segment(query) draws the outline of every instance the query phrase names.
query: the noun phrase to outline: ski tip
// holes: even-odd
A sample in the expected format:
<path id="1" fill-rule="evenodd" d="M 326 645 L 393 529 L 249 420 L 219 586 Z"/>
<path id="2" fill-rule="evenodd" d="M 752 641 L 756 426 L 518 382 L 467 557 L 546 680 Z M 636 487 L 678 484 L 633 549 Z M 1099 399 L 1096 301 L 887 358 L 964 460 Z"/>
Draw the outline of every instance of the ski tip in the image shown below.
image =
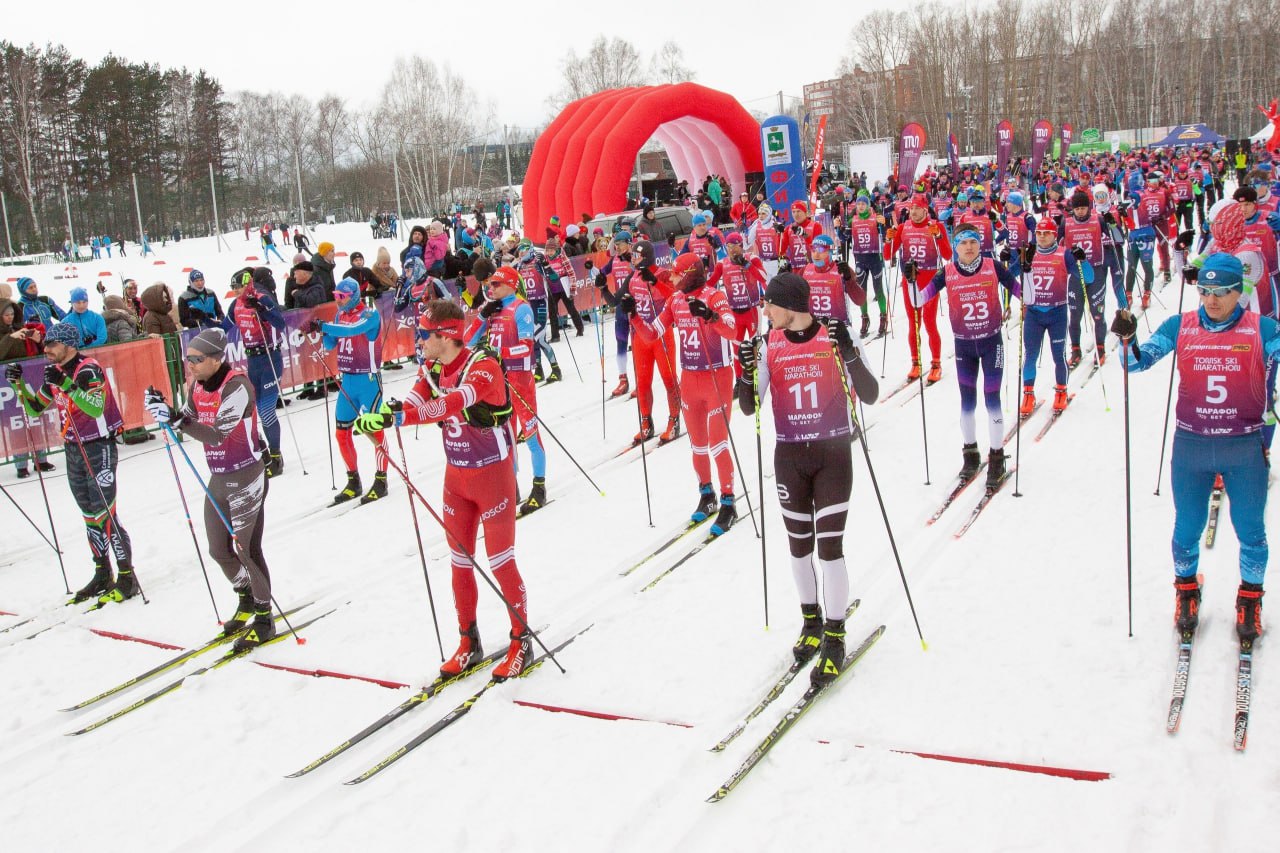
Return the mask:
<path id="1" fill-rule="evenodd" d="M 707 798 L 706 803 L 716 803 L 724 799 L 729 792 L 727 788 L 719 788 L 714 794 Z"/>

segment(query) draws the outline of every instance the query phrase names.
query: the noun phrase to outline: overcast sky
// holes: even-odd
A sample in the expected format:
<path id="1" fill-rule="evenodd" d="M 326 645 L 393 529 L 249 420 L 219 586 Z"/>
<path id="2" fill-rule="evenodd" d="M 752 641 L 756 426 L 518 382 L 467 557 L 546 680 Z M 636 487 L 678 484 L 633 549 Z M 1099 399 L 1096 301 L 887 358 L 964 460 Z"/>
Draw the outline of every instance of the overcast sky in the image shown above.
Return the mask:
<path id="1" fill-rule="evenodd" d="M 331 92 L 345 98 L 352 108 L 373 106 L 397 56 L 423 55 L 462 73 L 481 101 L 493 101 L 496 123 L 534 128 L 551 117 L 545 99 L 561 87 L 560 61 L 571 46 L 582 55 L 596 35 L 627 38 L 646 59 L 667 39 L 679 43 L 698 83 L 730 93 L 750 109 L 773 111 L 778 90 L 799 97 L 804 83 L 833 77 L 856 21 L 876 8 L 898 5 L 888 0 L 864 0 L 854 9 L 830 3 L 830 14 L 818 14 L 821 5 L 745 0 L 741 2 L 553 3 L 520 2 L 436 3 L 283 2 L 111 3 L 59 0 L 53 5 L 18 3 L 6 8 L 0 37 L 19 44 L 59 43 L 92 65 L 110 52 L 130 61 L 205 70 L 220 80 L 228 94 L 243 89 L 303 94 L 314 99 Z"/>

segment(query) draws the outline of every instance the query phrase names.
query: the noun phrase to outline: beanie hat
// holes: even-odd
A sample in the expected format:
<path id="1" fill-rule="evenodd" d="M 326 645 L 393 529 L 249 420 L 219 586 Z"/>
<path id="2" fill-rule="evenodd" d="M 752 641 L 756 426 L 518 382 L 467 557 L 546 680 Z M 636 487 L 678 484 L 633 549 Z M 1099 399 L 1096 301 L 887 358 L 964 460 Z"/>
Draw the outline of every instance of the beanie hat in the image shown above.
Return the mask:
<path id="1" fill-rule="evenodd" d="M 65 322 L 57 322 L 48 329 L 45 336 L 45 344 L 52 343 L 58 343 L 74 348 L 79 348 L 82 343 L 80 331 L 74 326 Z"/>
<path id="2" fill-rule="evenodd" d="M 200 270 L 196 269 L 192 269 L 189 275 L 188 280 L 190 284 L 198 280 L 203 280 L 204 278 L 203 274 Z"/>
<path id="3" fill-rule="evenodd" d="M 1024 200 L 1022 194 L 1019 192 L 1010 192 L 1006 198 L 1006 204 L 1011 204 L 1020 207 L 1024 207 Z"/>
<path id="4" fill-rule="evenodd" d="M 813 238 L 812 243 L 813 246 L 823 246 L 829 250 L 833 248 L 834 243 L 831 237 L 825 234 L 821 234 Z"/>
<path id="5" fill-rule="evenodd" d="M 191 340 L 187 346 L 205 355 L 221 359 L 227 346 L 227 339 L 226 334 L 221 328 L 215 327 L 203 330 Z"/>
<path id="6" fill-rule="evenodd" d="M 767 285 L 764 298 L 765 302 L 790 311 L 801 313 L 810 313 L 810 290 L 808 282 L 796 273 L 786 272 L 775 276 Z"/>
<path id="7" fill-rule="evenodd" d="M 293 271 L 306 271 L 310 273 L 314 273 L 314 265 L 309 261 L 302 261 L 293 267 Z"/>
<path id="8" fill-rule="evenodd" d="M 307 260 L 306 256 L 303 253 L 299 252 L 294 255 L 292 262 L 295 267 L 302 262 Z"/>
<path id="9" fill-rule="evenodd" d="M 703 213 L 699 212 L 692 215 L 691 220 L 691 224 L 694 226 L 708 224 L 708 217 Z"/>
<path id="10" fill-rule="evenodd" d="M 917 193 L 912 197 L 910 207 L 928 208 L 928 202 L 926 196 L 922 193 Z"/>
<path id="11" fill-rule="evenodd" d="M 17 288 L 20 293 L 25 294 L 32 290 L 36 286 L 36 282 L 31 277 L 20 277 L 17 282 Z"/>
<path id="12" fill-rule="evenodd" d="M 1198 282 L 1203 285 L 1220 287 L 1224 286 L 1233 288 L 1237 290 L 1243 290 L 1243 263 L 1233 255 L 1222 252 L 1210 254 L 1206 259 L 1198 275 Z"/>
<path id="13" fill-rule="evenodd" d="M 317 248 L 317 253 L 322 257 L 334 251 L 334 245 L 330 242 L 325 241 L 319 244 Z"/>
<path id="14" fill-rule="evenodd" d="M 72 303 L 83 301 L 88 301 L 87 289 L 81 287 L 76 287 L 71 289 L 69 296 L 69 301 Z"/>
<path id="15" fill-rule="evenodd" d="M 565 228 L 566 237 L 570 237 L 571 238 L 577 236 L 581 229 L 577 224 L 571 224 Z"/>
<path id="16" fill-rule="evenodd" d="M 1057 226 L 1050 217 L 1047 216 L 1039 220 L 1035 230 L 1038 233 L 1044 232 L 1053 234 L 1056 239 L 1057 233 Z"/>
<path id="17" fill-rule="evenodd" d="M 1069 205 L 1071 208 L 1082 207 L 1090 207 L 1090 200 L 1088 194 L 1080 189 L 1076 189 L 1070 198 Z"/>
<path id="18" fill-rule="evenodd" d="M 349 254 L 349 260 L 354 263 L 355 260 L 358 259 L 363 260 L 364 256 L 361 252 L 355 251 Z"/>
<path id="19" fill-rule="evenodd" d="M 741 234 L 737 232 L 732 232 L 725 237 L 725 244 L 731 244 L 742 245 L 743 239 Z"/>

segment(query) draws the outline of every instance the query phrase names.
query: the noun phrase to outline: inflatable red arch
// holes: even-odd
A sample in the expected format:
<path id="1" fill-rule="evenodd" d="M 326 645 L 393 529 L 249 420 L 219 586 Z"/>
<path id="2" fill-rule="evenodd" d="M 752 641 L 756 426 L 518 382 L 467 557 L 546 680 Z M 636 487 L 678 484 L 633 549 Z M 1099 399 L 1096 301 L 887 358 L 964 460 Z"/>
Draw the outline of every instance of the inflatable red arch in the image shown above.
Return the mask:
<path id="1" fill-rule="evenodd" d="M 558 215 L 563 225 L 578 221 L 580 215 L 622 210 L 637 154 L 646 141 L 655 137 L 664 147 L 677 176 L 696 188 L 707 174 L 721 174 L 736 188 L 745 187 L 745 173 L 762 169 L 759 124 L 732 96 L 690 82 L 666 85 L 607 90 L 568 104 L 535 142 L 523 187 L 524 222 L 531 239 L 541 242 L 551 215 Z"/>

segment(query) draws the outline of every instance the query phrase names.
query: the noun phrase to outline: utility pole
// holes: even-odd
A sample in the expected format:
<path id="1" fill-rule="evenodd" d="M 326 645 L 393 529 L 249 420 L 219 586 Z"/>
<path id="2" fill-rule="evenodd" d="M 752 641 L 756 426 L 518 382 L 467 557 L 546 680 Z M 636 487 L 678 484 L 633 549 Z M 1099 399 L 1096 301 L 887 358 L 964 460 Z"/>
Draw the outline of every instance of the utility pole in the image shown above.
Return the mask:
<path id="1" fill-rule="evenodd" d="M 74 255 L 74 259 L 78 261 L 78 247 L 75 240 L 69 204 L 69 199 L 67 185 L 65 181 L 62 184 L 64 200 L 64 205 L 66 212 L 67 228 L 71 251 Z"/>
<path id="2" fill-rule="evenodd" d="M 300 173 L 300 161 L 297 153 L 295 150 L 295 173 L 299 198 L 299 225 L 305 234 L 306 229 L 305 220 L 305 206 L 303 200 L 303 195 L 301 178 Z"/>
<path id="3" fill-rule="evenodd" d="M 7 211 L 7 204 L 4 195 L 0 191 L 0 207 L 3 211 L 3 215 L 8 252 L 10 258 L 14 255 L 9 222 Z"/>
<path id="4" fill-rule="evenodd" d="M 208 165 L 214 220 L 214 230 L 216 237 L 217 252 L 221 253 L 223 244 L 224 244 L 218 211 L 213 165 L 210 161 Z M 227 250 L 230 251 L 229 245 Z"/>
<path id="5" fill-rule="evenodd" d="M 139 231 L 138 239 L 140 246 L 143 242 L 143 233 L 144 227 L 141 215 L 139 197 L 136 178 L 136 173 L 131 173 L 131 178 L 135 204 L 135 209 Z"/>
<path id="6" fill-rule="evenodd" d="M 393 156 L 393 170 L 397 212 L 397 218 L 400 223 L 404 223 L 401 205 L 401 199 L 398 166 L 399 149 Z"/>

